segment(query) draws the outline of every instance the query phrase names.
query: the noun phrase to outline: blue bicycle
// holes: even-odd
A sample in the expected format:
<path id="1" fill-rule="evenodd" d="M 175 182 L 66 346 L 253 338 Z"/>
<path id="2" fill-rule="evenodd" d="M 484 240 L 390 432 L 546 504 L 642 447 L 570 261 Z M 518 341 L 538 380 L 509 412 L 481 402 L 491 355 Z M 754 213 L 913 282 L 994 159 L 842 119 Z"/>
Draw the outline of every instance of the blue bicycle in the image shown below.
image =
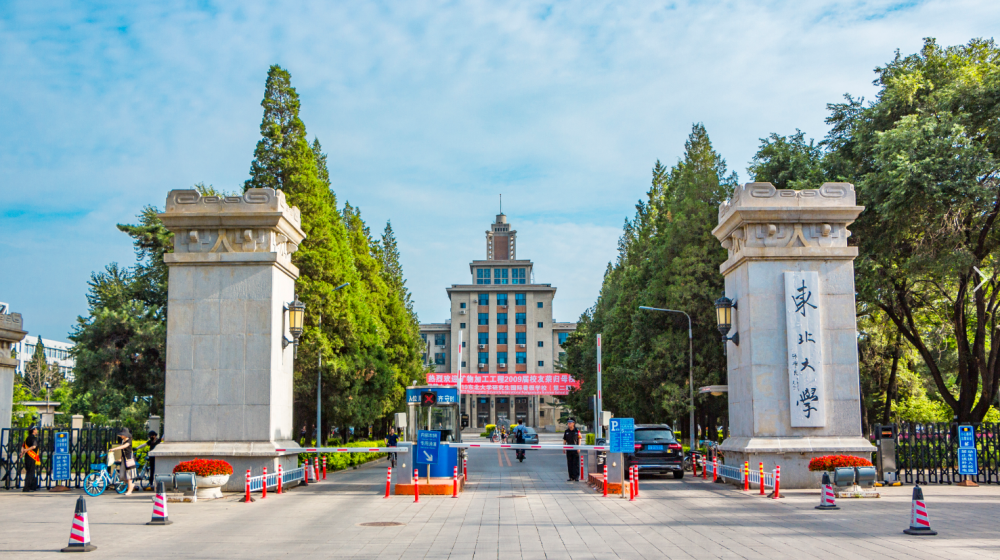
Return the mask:
<path id="1" fill-rule="evenodd" d="M 99 463 L 94 463 L 90 465 L 92 472 L 85 477 L 84 482 L 84 489 L 87 494 L 91 496 L 98 496 L 104 493 L 108 486 L 112 486 L 118 494 L 122 494 L 126 492 L 127 488 L 127 483 L 121 480 L 119 476 L 118 471 L 113 464 Z M 108 456 L 104 452 L 99 458 L 104 459 Z"/>

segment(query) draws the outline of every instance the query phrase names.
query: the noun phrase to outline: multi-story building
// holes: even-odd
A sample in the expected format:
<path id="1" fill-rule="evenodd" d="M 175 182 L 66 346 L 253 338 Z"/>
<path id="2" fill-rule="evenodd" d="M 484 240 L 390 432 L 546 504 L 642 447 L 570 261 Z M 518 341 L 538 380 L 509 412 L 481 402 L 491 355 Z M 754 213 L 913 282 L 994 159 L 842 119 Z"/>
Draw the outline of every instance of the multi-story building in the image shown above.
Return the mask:
<path id="1" fill-rule="evenodd" d="M 556 395 L 542 393 L 562 382 L 563 395 L 567 376 L 558 374 L 558 365 L 566 337 L 577 328 L 575 323 L 560 323 L 553 320 L 552 303 L 557 289 L 550 284 L 533 283 L 533 261 L 516 259 L 516 232 L 510 227 L 504 214 L 500 214 L 486 233 L 486 259 L 470 262 L 471 281 L 466 284 L 453 284 L 447 290 L 451 306 L 450 318 L 443 323 L 421 325 L 421 334 L 426 344 L 424 360 L 437 373 L 479 374 L 485 385 L 499 389 L 489 394 L 471 394 L 463 389 L 462 414 L 468 415 L 470 426 L 481 428 L 488 424 L 523 423 L 540 429 L 557 430 L 562 409 Z M 462 340 L 462 363 L 457 365 L 457 341 Z M 516 394 L 505 394 L 503 388 L 518 382 Z"/>
<path id="2" fill-rule="evenodd" d="M 58 367 L 60 371 L 67 380 L 72 381 L 75 364 L 75 360 L 71 352 L 74 345 L 68 342 L 63 342 L 42 338 L 46 360 L 51 367 Z M 32 360 L 40 337 L 28 335 L 14 346 L 17 362 L 16 371 L 18 375 L 23 376 L 28 363 Z"/>

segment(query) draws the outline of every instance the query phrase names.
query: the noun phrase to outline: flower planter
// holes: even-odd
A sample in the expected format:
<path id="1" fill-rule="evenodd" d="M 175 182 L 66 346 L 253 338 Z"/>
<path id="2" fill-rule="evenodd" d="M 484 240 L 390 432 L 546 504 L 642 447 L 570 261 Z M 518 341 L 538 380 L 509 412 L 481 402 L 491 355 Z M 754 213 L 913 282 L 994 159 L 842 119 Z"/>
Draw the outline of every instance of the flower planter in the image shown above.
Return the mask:
<path id="1" fill-rule="evenodd" d="M 206 477 L 196 476 L 197 490 L 196 494 L 198 499 L 217 499 L 223 497 L 221 489 L 228 481 L 231 475 L 215 475 Z"/>

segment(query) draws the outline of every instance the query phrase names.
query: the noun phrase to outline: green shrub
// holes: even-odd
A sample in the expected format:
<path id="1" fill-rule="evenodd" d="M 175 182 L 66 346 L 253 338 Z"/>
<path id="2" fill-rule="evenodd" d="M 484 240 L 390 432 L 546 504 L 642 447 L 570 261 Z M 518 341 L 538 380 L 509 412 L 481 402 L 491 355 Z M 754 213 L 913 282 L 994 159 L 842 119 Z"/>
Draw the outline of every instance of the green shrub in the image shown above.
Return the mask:
<path id="1" fill-rule="evenodd" d="M 596 445 L 596 434 L 593 433 L 589 433 L 585 435 L 585 444 L 588 445 Z"/>
<path id="2" fill-rule="evenodd" d="M 300 467 L 307 459 L 312 464 L 313 460 L 317 455 L 326 457 L 327 463 L 327 470 L 332 471 L 343 470 L 349 467 L 356 466 L 385 457 L 387 453 L 371 452 L 356 452 L 354 453 L 303 453 L 299 454 L 299 463 Z M 335 445 L 338 447 L 379 447 L 384 446 L 384 441 L 357 441 L 342 445 Z"/>

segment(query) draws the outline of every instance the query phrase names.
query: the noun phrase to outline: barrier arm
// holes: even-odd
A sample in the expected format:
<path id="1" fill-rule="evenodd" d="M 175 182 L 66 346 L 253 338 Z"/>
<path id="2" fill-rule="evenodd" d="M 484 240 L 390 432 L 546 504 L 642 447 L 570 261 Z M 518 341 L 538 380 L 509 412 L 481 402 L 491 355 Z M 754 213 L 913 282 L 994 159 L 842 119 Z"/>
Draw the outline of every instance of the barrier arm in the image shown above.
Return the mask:
<path id="1" fill-rule="evenodd" d="M 276 449 L 277 452 L 294 453 L 347 453 L 362 452 L 367 453 L 371 452 L 392 453 L 408 453 L 408 448 L 404 447 L 374 447 L 370 448 L 358 447 L 318 447 L 314 448 L 282 448 Z"/>
<path id="2" fill-rule="evenodd" d="M 512 444 L 490 443 L 467 443 L 441 442 L 441 446 L 448 446 L 458 448 L 499 448 L 522 449 L 540 449 L 563 450 L 586 450 L 609 451 L 610 446 L 590 445 L 570 445 L 548 444 Z"/>

